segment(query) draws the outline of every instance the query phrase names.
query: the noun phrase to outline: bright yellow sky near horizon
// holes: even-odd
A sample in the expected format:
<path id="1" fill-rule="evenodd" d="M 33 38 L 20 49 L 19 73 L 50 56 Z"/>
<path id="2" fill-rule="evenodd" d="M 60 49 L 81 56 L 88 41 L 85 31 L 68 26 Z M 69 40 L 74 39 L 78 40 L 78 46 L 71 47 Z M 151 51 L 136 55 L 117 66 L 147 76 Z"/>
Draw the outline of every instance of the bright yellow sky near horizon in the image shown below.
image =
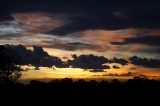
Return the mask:
<path id="1" fill-rule="evenodd" d="M 109 79 L 127 79 L 135 77 L 133 76 L 128 75 L 124 76 L 120 74 L 126 74 L 129 72 L 135 73 L 138 74 L 134 76 L 143 75 L 144 75 L 148 77 L 148 78 L 159 79 L 160 77 L 160 73 L 159 69 L 149 68 L 141 66 L 137 66 L 132 64 L 129 64 L 125 66 L 123 66 L 119 64 L 114 63 L 112 64 L 107 64 L 110 66 L 116 65 L 122 68 L 118 69 L 109 68 L 111 69 L 105 69 L 104 72 L 90 72 L 89 70 L 85 70 L 80 68 L 71 68 L 73 67 L 67 68 L 55 68 L 57 67 L 52 68 L 44 67 L 40 67 L 39 70 L 35 70 L 35 67 L 33 66 L 23 66 L 21 67 L 25 69 L 28 68 L 28 71 L 26 71 L 22 72 L 22 75 L 21 80 L 34 79 L 59 79 L 63 78 L 84 79 L 104 79 L 102 80 Z M 69 51 L 57 49 L 48 48 L 44 48 L 44 51 L 47 51 L 49 55 L 57 56 L 61 58 L 64 62 L 65 61 L 63 58 L 64 56 L 69 59 L 73 58 L 70 56 L 73 54 L 81 55 L 82 54 L 92 54 L 100 56 L 104 56 L 110 58 L 114 57 L 113 56 L 112 51 L 111 53 L 90 51 L 86 50 L 79 50 L 72 52 L 74 51 Z M 128 57 L 128 53 L 122 52 L 121 51 L 121 55 L 125 56 L 121 58 L 127 59 Z M 109 74 L 117 74 L 121 76 L 111 76 Z M 28 49 L 32 49 L 30 46 Z M 109 76 L 105 76 L 108 74 Z M 118 54 L 117 55 L 118 57 Z"/>
<path id="2" fill-rule="evenodd" d="M 128 73 L 129 72 L 137 73 L 137 75 L 145 75 L 149 77 L 147 78 L 159 79 L 160 77 L 160 71 L 155 69 L 148 69 L 144 67 L 138 67 L 138 69 L 131 70 L 130 67 L 132 67 L 131 63 L 130 65 L 122 67 L 121 69 L 107 69 L 103 71 L 105 72 L 91 72 L 88 70 L 86 70 L 78 68 L 55 68 L 57 67 L 52 68 L 44 67 L 40 67 L 40 69 L 39 70 L 35 70 L 33 66 L 27 67 L 29 66 L 23 66 L 24 69 L 29 68 L 29 70 L 27 71 L 22 72 L 22 75 L 21 80 L 34 79 L 59 79 L 64 78 L 81 79 L 104 79 L 102 80 L 109 79 L 127 79 L 135 77 L 133 76 L 104 76 L 107 74 L 119 74 L 119 75 Z"/>

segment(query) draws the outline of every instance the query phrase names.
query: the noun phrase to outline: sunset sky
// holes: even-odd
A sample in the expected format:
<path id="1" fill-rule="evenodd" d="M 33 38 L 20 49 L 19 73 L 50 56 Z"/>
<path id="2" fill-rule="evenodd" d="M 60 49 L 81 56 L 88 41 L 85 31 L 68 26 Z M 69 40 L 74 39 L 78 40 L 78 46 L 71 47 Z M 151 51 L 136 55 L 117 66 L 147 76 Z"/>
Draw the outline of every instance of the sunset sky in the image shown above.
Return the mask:
<path id="1" fill-rule="evenodd" d="M 110 79 L 114 78 L 127 79 L 135 76 L 153 78 L 155 79 L 160 78 L 160 0 L 0 0 L 0 45 L 11 44 L 9 45 L 19 51 L 22 57 L 24 57 L 22 68 L 30 70 L 24 71 L 21 79 L 29 79 L 62 78 L 73 78 L 102 79 Z M 34 63 L 34 56 L 37 53 L 41 53 L 40 59 L 37 62 L 43 61 L 45 64 Z M 24 54 L 29 54 L 31 51 L 34 55 L 28 57 Z M 31 58 L 28 63 L 24 59 Z M 16 46 L 20 44 L 25 47 Z M 38 64 L 39 69 L 36 69 L 37 65 Z"/>

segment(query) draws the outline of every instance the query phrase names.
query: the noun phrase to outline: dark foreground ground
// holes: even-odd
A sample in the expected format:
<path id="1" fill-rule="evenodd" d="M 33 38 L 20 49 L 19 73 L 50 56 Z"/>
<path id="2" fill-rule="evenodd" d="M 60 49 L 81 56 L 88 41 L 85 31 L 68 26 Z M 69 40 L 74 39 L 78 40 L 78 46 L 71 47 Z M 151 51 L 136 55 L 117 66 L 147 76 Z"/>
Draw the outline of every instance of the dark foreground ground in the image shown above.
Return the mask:
<path id="1" fill-rule="evenodd" d="M 0 84 L 0 106 L 139 106 L 143 106 L 147 105 L 152 106 L 159 106 L 160 104 L 160 81 L 151 80 L 139 78 L 136 78 L 132 79 L 122 83 L 117 80 L 113 80 L 112 82 L 103 81 L 98 83 L 95 81 L 88 81 L 80 80 L 73 82 L 72 79 L 69 79 L 55 80 L 48 83 L 45 83 L 37 81 L 32 81 L 27 85 L 22 85 L 24 84 L 10 82 L 10 81 L 3 83 Z"/>

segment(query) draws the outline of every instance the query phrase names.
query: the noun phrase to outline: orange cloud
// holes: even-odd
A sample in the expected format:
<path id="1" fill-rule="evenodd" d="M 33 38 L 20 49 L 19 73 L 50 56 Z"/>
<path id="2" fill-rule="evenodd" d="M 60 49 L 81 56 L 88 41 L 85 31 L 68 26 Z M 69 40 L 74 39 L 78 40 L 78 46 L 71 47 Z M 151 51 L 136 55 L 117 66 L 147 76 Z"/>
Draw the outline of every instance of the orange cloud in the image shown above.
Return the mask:
<path id="1" fill-rule="evenodd" d="M 124 38 L 128 38 L 136 36 L 142 36 L 140 35 L 146 36 L 144 35 L 151 34 L 153 36 L 158 36 L 158 33 L 160 36 L 160 30 L 158 29 L 149 30 L 147 29 L 137 29 L 129 28 L 131 29 L 117 30 L 112 31 L 108 30 L 88 30 L 75 33 L 73 34 L 78 36 L 83 40 L 81 41 L 92 43 L 90 44 L 95 44 L 101 47 L 102 48 L 98 48 L 95 50 L 104 52 L 106 51 L 110 51 L 131 52 L 143 52 L 157 51 L 153 49 L 157 47 L 151 48 L 149 46 L 141 44 L 124 45 L 113 45 L 109 43 L 112 42 L 123 42 Z"/>
<path id="2" fill-rule="evenodd" d="M 28 29 L 29 32 L 40 33 L 42 33 L 47 32 L 54 29 L 54 28 L 59 27 L 66 23 L 67 21 L 66 22 L 66 17 L 63 15 L 51 15 L 46 13 L 38 12 L 34 12 L 30 13 L 17 13 L 13 14 L 13 16 L 17 22 L 19 22 L 20 25 L 25 28 Z"/>

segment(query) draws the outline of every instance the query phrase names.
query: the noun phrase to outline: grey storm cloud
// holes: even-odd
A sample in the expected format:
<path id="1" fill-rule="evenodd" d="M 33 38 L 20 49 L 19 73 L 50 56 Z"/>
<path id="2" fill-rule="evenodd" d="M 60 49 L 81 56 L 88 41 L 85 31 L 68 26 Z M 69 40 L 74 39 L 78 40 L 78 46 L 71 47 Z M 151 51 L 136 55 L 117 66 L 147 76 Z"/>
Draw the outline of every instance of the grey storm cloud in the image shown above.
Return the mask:
<path id="1" fill-rule="evenodd" d="M 130 60 L 132 64 L 137 65 L 143 66 L 146 67 L 156 68 L 160 68 L 160 59 L 155 59 L 143 58 L 135 56 L 131 57 L 128 59 Z"/>
<path id="2" fill-rule="evenodd" d="M 32 65 L 38 67 L 42 66 L 46 67 L 50 67 L 55 66 L 61 68 L 63 68 L 71 66 L 74 68 L 91 69 L 93 69 L 89 71 L 92 72 L 102 72 L 103 69 L 110 69 L 110 66 L 106 65 L 108 62 L 108 64 L 113 63 L 118 63 L 124 65 L 124 61 L 123 59 L 119 59 L 115 58 L 112 60 L 109 59 L 104 57 L 105 56 L 97 56 L 92 54 L 88 55 L 82 55 L 78 56 L 76 55 L 72 55 L 72 60 L 69 59 L 65 62 L 61 60 L 61 58 L 54 56 L 49 55 L 48 53 L 44 51 L 42 47 L 37 46 L 33 46 L 33 50 L 27 49 L 25 46 L 21 45 L 1 45 L 0 47 L 5 49 L 0 50 L 0 53 L 4 53 L 11 56 L 11 58 L 18 57 L 13 61 L 15 61 L 17 65 Z"/>
<path id="3" fill-rule="evenodd" d="M 138 77 L 147 78 L 148 76 L 141 74 L 133 72 L 126 72 L 128 73 L 116 74 L 118 73 L 112 74 L 106 74 L 102 76 L 109 76 L 114 77 L 112 76 L 117 77 Z"/>
<path id="4" fill-rule="evenodd" d="M 101 48 L 101 47 L 97 45 L 91 44 L 80 42 L 69 42 L 61 41 L 59 42 L 55 41 L 57 42 L 51 41 L 43 41 L 43 43 L 47 43 L 49 45 L 46 45 L 46 47 L 55 48 L 65 50 L 71 51 L 80 50 L 95 50 Z"/>
<path id="5" fill-rule="evenodd" d="M 89 69 L 107 69 L 111 68 L 107 65 L 104 65 L 104 64 L 109 62 L 110 61 L 106 58 L 102 56 L 96 56 L 91 54 L 89 55 L 82 55 L 78 56 L 76 55 L 72 55 L 73 59 L 74 60 L 68 60 L 67 63 L 74 68 L 78 68 Z"/>
<path id="6" fill-rule="evenodd" d="M 124 41 L 122 42 L 111 42 L 111 44 L 116 45 L 121 45 L 136 44 L 143 44 L 151 46 L 160 46 L 160 36 L 140 36 L 138 37 L 124 38 Z"/>
<path id="7" fill-rule="evenodd" d="M 29 50 L 25 47 L 21 45 L 2 45 L 0 46 L 5 48 L 5 49 L 0 51 L 0 53 L 2 53 L 9 54 L 12 58 L 16 57 L 17 58 L 13 60 L 17 63 L 15 64 L 22 65 L 32 65 L 37 67 L 42 66 L 47 67 L 51 67 L 55 65 L 57 67 L 65 67 L 65 65 L 63 61 L 58 57 L 54 56 L 50 56 L 47 52 L 44 51 L 42 47 L 34 46 L 33 47 L 33 51 L 31 50 Z"/>
<path id="8" fill-rule="evenodd" d="M 115 58 L 111 59 L 111 63 L 117 63 L 123 65 L 127 65 L 129 62 L 127 60 L 119 58 L 113 57 Z"/>
<path id="9" fill-rule="evenodd" d="M 102 69 L 93 69 L 91 70 L 89 71 L 91 72 L 106 72 Z M 110 68 L 108 65 L 108 70 Z"/>
<path id="10" fill-rule="evenodd" d="M 12 13 L 20 13 L 35 12 L 39 12 L 39 11 L 48 13 L 53 14 L 64 14 L 68 16 L 70 21 L 69 23 L 57 28 L 50 31 L 48 33 L 59 35 L 64 35 L 75 32 L 84 30 L 93 29 L 99 29 L 116 30 L 130 28 L 149 28 L 151 29 L 156 28 L 160 28 L 160 1 L 158 0 L 151 1 L 149 0 L 129 0 L 131 1 L 125 0 L 79 0 L 73 1 L 75 0 L 1 0 L 0 3 L 0 12 L 1 14 L 0 21 L 9 20 L 13 20 Z"/>
<path id="11" fill-rule="evenodd" d="M 120 69 L 120 67 L 116 65 L 112 66 L 114 69 Z"/>
<path id="12" fill-rule="evenodd" d="M 0 22 L 0 36 L 10 34 L 16 34 L 21 33 L 26 31 L 24 28 L 20 27 L 19 26 L 17 22 L 13 21 L 10 21 L 6 22 Z"/>
<path id="13" fill-rule="evenodd" d="M 89 55 L 82 55 L 78 56 L 76 55 L 72 55 L 73 58 L 74 59 L 70 60 L 67 61 L 68 65 L 69 65 L 75 68 L 79 68 L 90 69 L 98 69 L 97 72 L 101 71 L 101 69 L 110 69 L 110 66 L 109 66 L 105 64 L 117 63 L 123 65 L 127 65 L 128 63 L 128 61 L 124 59 L 118 58 L 109 59 L 103 56 L 98 56 L 91 54 Z M 119 68 L 121 67 L 115 66 L 112 68 Z M 92 70 L 93 72 L 97 70 Z"/>
<path id="14" fill-rule="evenodd" d="M 33 45 L 33 50 L 30 50 L 25 47 L 26 46 L 18 45 L 1 45 L 0 48 L 0 54 L 3 53 L 4 53 L 14 59 L 15 63 L 18 65 L 32 65 L 36 67 L 44 66 L 45 67 L 50 67 L 55 66 L 59 68 L 66 68 L 71 66 L 73 68 L 77 68 L 86 69 L 90 71 L 91 72 L 103 72 L 105 68 L 106 69 L 110 69 L 111 67 L 110 68 L 109 64 L 116 63 L 123 65 L 127 65 L 130 63 L 139 66 L 141 66 L 153 68 L 160 68 L 160 60 L 158 59 L 143 58 L 135 56 L 129 58 L 128 60 L 120 58 L 116 58 L 109 59 L 103 56 L 97 56 L 92 54 L 88 55 L 72 55 L 72 59 L 68 59 L 67 61 L 62 61 L 61 58 L 54 56 L 49 55 L 48 53 L 44 51 L 42 47 L 34 46 Z M 116 69 L 120 68 L 119 66 L 115 65 L 112 68 Z M 18 58 L 15 58 L 16 57 Z"/>

